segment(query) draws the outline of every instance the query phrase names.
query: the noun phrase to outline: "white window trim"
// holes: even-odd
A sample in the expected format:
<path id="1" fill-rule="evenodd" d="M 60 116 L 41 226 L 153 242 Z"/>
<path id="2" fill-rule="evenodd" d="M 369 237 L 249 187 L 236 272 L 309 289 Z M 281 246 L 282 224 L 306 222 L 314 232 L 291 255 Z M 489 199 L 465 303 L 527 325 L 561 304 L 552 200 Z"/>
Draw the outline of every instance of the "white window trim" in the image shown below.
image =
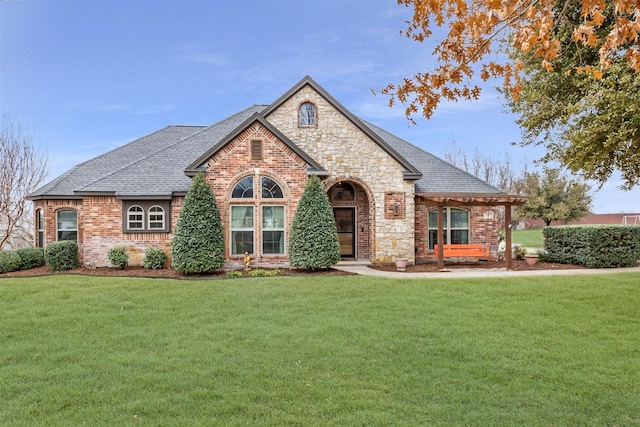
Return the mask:
<path id="1" fill-rule="evenodd" d="M 446 242 L 451 242 L 451 231 L 458 230 L 466 230 L 468 234 L 467 239 L 471 242 L 471 211 L 469 210 L 457 207 L 444 207 L 444 214 L 446 218 L 445 223 L 446 221 L 447 226 L 443 230 L 446 237 Z M 456 227 L 454 228 L 450 227 L 451 221 L 451 209 L 456 209 L 462 211 L 467 212 L 468 217 L 467 218 L 469 224 L 467 228 L 462 228 Z M 434 226 L 432 226 L 431 221 L 428 220 L 428 230 L 427 234 L 428 240 L 427 244 L 429 249 L 438 243 L 436 242 L 431 242 L 431 236 L 429 232 L 432 230 L 438 230 L 437 220 Z M 430 213 L 438 209 L 430 209 L 427 214 L 427 218 L 429 219 Z"/>
<path id="2" fill-rule="evenodd" d="M 78 211 L 74 209 L 61 209 L 56 212 L 56 241 L 60 241 L 59 239 L 59 235 L 61 231 L 66 232 L 76 232 L 76 239 L 74 240 L 77 244 L 78 230 Z M 60 221 L 59 216 L 61 212 L 66 212 L 68 211 L 74 212 L 76 216 L 75 222 L 76 226 L 75 228 L 60 228 Z M 64 240 L 69 240 L 68 238 Z"/>
<path id="3" fill-rule="evenodd" d="M 261 215 L 260 220 L 261 227 L 260 234 L 261 240 L 260 244 L 261 250 L 261 254 L 264 256 L 280 256 L 286 254 L 286 212 L 286 206 L 282 204 L 262 204 L 260 211 Z M 265 253 L 264 250 L 264 242 L 265 244 L 264 235 L 265 232 L 272 232 L 274 231 L 281 231 L 283 238 L 283 247 L 281 253 Z M 277 207 L 281 207 L 283 210 L 283 219 L 282 227 L 275 227 L 267 228 L 262 226 L 264 218 L 264 210 L 269 207 L 273 208 Z"/>
<path id="4" fill-rule="evenodd" d="M 147 231 L 162 230 L 166 229 L 166 220 L 165 209 L 158 205 L 153 205 L 148 209 L 147 214 Z M 162 218 L 159 222 L 156 218 L 156 220 L 152 220 L 152 216 L 156 216 L 159 214 L 151 211 L 155 208 L 160 209 L 161 217 Z M 160 223 L 162 227 L 152 227 L 151 224 L 154 223 Z"/>
<path id="5" fill-rule="evenodd" d="M 131 231 L 144 231 L 145 219 L 145 211 L 143 207 L 139 205 L 133 205 L 128 208 L 127 213 L 127 229 Z M 143 217 L 139 220 L 132 220 L 131 215 L 140 215 Z M 132 223 L 140 223 L 140 227 L 132 227 Z M 131 212 L 135 208 L 139 208 L 140 211 Z"/>

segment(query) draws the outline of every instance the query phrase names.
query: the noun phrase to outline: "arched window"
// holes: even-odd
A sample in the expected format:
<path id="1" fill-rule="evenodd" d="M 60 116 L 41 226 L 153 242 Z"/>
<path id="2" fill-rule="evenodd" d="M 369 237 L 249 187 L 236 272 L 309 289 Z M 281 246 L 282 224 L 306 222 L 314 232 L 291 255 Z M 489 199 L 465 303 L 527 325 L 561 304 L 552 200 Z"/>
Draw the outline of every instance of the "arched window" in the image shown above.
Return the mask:
<path id="1" fill-rule="evenodd" d="M 57 231 L 56 229 L 57 237 L 57 241 L 61 241 L 68 240 L 72 241 L 77 242 L 78 227 L 77 216 L 77 211 L 70 209 L 65 209 L 57 211 Z"/>
<path id="2" fill-rule="evenodd" d="M 275 181 L 270 178 L 266 177 L 262 177 L 261 182 L 262 192 L 262 199 L 271 198 L 283 198 L 283 193 L 279 185 Z"/>
<path id="3" fill-rule="evenodd" d="M 144 227 L 144 211 L 142 207 L 137 205 L 134 205 L 129 208 L 127 212 L 127 228 L 130 230 L 142 230 Z"/>
<path id="4" fill-rule="evenodd" d="M 299 113 L 300 119 L 300 126 L 316 126 L 316 110 L 314 105 L 310 102 L 306 102 L 301 104 Z"/>
<path id="5" fill-rule="evenodd" d="M 444 208 L 443 226 L 444 228 L 444 244 L 469 244 L 469 211 L 456 208 Z M 429 211 L 428 227 L 429 241 L 429 249 L 433 249 L 435 244 L 437 244 L 438 213 L 437 209 Z"/>
<path id="6" fill-rule="evenodd" d="M 245 199 L 254 197 L 253 186 L 253 177 L 249 176 L 241 180 L 233 189 L 231 197 L 235 199 Z"/>
<path id="7" fill-rule="evenodd" d="M 255 256 L 272 255 L 280 255 L 285 253 L 285 209 L 283 188 L 273 179 L 266 176 L 256 176 L 255 178 L 260 184 L 260 192 L 254 197 L 253 187 L 255 177 L 250 176 L 243 179 L 234 186 L 232 192 L 232 203 L 230 207 L 230 255 L 243 255 L 246 251 Z"/>
<path id="8" fill-rule="evenodd" d="M 332 187 L 330 196 L 333 201 L 343 202 L 350 201 L 355 201 L 355 191 L 353 186 L 347 183 L 339 183 Z"/>
<path id="9" fill-rule="evenodd" d="M 164 209 L 157 205 L 153 205 L 149 210 L 149 224 L 148 226 L 149 230 L 163 230 L 165 227 L 165 218 Z"/>

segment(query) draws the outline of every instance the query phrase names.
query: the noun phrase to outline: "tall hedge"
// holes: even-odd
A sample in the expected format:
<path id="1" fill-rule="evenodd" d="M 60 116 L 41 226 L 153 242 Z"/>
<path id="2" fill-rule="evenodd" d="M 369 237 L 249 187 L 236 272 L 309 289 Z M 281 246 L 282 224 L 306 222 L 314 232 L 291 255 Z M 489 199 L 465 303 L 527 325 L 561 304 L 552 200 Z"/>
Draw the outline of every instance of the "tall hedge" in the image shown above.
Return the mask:
<path id="1" fill-rule="evenodd" d="M 328 198 L 318 177 L 314 175 L 308 181 L 303 194 L 299 202 L 292 224 L 289 240 L 289 251 L 290 263 L 292 267 L 310 269 L 327 268 L 337 263 L 340 259 L 340 251 L 334 215 Z"/>
<path id="2" fill-rule="evenodd" d="M 206 180 L 204 175 L 201 171 L 193 179 L 189 190 L 186 196 L 176 225 L 172 247 L 173 267 L 183 274 L 195 274 L 211 272 L 223 266 L 224 262 L 224 246 L 223 231 L 220 216 L 215 197 L 209 184 Z"/>
<path id="3" fill-rule="evenodd" d="M 567 263 L 581 265 L 591 268 L 634 267 L 640 262 L 640 226 L 622 225 L 587 225 L 585 226 L 569 226 L 547 227 L 543 228 L 544 248 L 547 253 L 545 257 L 552 262 Z"/>
<path id="4" fill-rule="evenodd" d="M 45 249 L 45 261 L 52 271 L 62 271 L 72 269 L 77 267 L 80 265 L 79 260 L 78 245 L 75 241 L 65 240 L 64 241 L 54 242 L 47 245 Z"/>

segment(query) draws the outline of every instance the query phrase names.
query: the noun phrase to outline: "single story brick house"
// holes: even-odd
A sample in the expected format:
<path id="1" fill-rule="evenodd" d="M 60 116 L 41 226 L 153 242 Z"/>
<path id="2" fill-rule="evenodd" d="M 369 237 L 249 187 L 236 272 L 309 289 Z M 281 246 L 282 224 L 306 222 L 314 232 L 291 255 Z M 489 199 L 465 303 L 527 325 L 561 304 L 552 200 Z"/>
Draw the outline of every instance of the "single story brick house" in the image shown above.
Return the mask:
<path id="1" fill-rule="evenodd" d="M 78 241 L 81 262 L 98 266 L 109 265 L 106 251 L 115 246 L 128 246 L 131 265 L 142 264 L 144 250 L 149 247 L 162 247 L 170 255 L 172 234 L 192 177 L 200 171 L 204 171 L 216 197 L 224 229 L 227 265 L 241 264 L 244 252 L 249 251 L 257 264 L 288 265 L 287 239 L 298 201 L 310 175 L 320 176 L 335 213 L 342 258 L 386 264 L 401 256 L 411 263 L 431 258 L 439 234 L 449 244 L 480 243 L 497 252 L 500 207 L 519 203 L 521 199 L 504 193 L 472 175 L 354 115 L 308 75 L 271 104 L 251 106 L 209 126 L 169 126 L 78 165 L 35 191 L 31 196 L 35 211 L 35 245 L 42 247 L 49 243 L 66 239 Z"/>

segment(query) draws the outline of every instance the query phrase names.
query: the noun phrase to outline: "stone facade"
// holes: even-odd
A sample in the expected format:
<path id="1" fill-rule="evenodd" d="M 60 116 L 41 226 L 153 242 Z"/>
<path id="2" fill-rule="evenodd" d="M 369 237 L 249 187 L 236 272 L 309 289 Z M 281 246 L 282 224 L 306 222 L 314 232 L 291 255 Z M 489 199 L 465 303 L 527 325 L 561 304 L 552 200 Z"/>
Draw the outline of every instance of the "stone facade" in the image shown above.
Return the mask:
<path id="1" fill-rule="evenodd" d="M 370 204 L 370 217 L 368 222 L 371 246 L 368 252 L 372 262 L 381 263 L 391 262 L 398 257 L 408 258 L 410 262 L 414 262 L 414 183 L 404 179 L 402 166 L 334 106 L 308 85 L 281 104 L 266 119 L 282 132 L 326 169 L 333 181 L 346 180 L 356 180 L 371 195 Z M 388 192 L 404 194 L 404 218 L 387 218 L 385 214 L 385 197 Z M 299 126 L 298 112 L 300 105 L 309 101 L 316 107 L 317 117 L 315 126 Z"/>

